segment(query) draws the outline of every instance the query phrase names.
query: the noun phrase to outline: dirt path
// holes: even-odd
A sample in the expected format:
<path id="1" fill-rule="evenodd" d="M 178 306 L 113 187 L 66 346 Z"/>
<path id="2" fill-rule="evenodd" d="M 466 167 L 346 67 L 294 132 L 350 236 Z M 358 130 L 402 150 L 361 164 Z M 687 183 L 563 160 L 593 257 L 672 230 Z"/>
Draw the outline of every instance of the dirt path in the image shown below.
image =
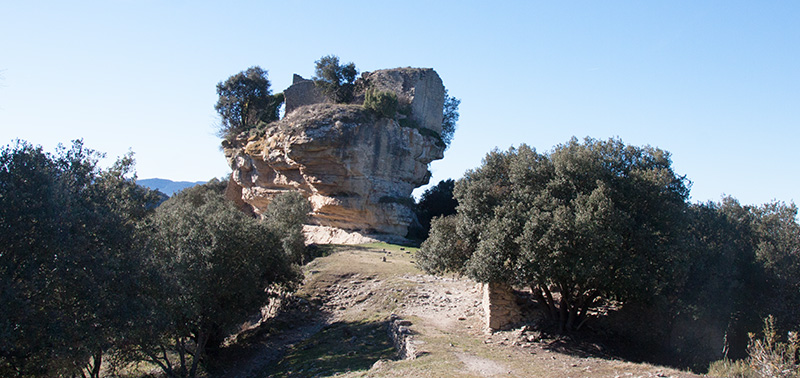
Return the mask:
<path id="1" fill-rule="evenodd" d="M 325 376 L 350 377 L 395 377 L 418 376 L 454 377 L 669 377 L 691 378 L 700 376 L 652 365 L 632 363 L 584 354 L 566 353 L 554 347 L 555 341 L 542 340 L 527 328 L 488 334 L 483 329 L 482 291 L 471 280 L 422 274 L 413 263 L 413 253 L 396 249 L 391 254 L 383 249 L 342 249 L 328 257 L 317 259 L 306 267 L 306 279 L 298 295 L 306 299 L 295 310 L 284 313 L 272 322 L 276 328 L 246 337 L 244 342 L 231 349 L 230 367 L 214 376 L 223 377 L 321 377 Z M 409 360 L 391 359 L 393 349 L 386 333 L 387 320 L 392 313 L 408 322 L 418 358 Z"/>
<path id="2" fill-rule="evenodd" d="M 482 324 L 481 292 L 477 285 L 469 280 L 419 274 L 415 275 L 405 275 L 401 278 L 413 284 L 413 288 L 401 304 L 400 315 L 405 316 L 415 316 L 442 332 L 465 329 L 480 331 Z"/>

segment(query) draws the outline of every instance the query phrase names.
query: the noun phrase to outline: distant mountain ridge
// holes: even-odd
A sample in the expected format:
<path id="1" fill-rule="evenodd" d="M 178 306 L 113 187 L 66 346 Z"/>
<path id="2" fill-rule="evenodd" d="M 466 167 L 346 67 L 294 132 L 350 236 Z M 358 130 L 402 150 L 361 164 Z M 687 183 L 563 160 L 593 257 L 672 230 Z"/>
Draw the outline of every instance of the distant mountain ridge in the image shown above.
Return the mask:
<path id="1" fill-rule="evenodd" d="M 186 188 L 192 187 L 196 185 L 206 183 L 206 181 L 198 181 L 194 182 L 182 181 L 173 181 L 168 179 L 154 178 L 149 179 L 138 179 L 136 183 L 154 190 L 158 190 L 167 195 L 171 196 L 175 193 Z"/>

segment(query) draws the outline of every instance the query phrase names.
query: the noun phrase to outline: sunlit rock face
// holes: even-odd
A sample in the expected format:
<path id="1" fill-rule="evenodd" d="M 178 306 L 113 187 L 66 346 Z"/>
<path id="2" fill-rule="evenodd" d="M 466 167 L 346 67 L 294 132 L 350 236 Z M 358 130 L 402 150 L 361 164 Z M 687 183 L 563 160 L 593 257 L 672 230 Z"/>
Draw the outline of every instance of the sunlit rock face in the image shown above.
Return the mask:
<path id="1" fill-rule="evenodd" d="M 224 146 L 226 157 L 232 169 L 230 195 L 241 205 L 249 206 L 257 215 L 264 212 L 274 196 L 285 191 L 301 191 L 314 206 L 310 222 L 314 225 L 332 227 L 375 237 L 382 240 L 405 236 L 414 218 L 411 208 L 410 194 L 415 188 L 427 184 L 430 178 L 429 163 L 443 157 L 444 146 L 437 136 L 441 129 L 444 89 L 437 73 L 431 69 L 401 68 L 364 73 L 357 83 L 356 102 L 363 102 L 364 92 L 369 88 L 395 92 L 403 110 L 394 118 L 379 117 L 359 104 L 332 104 L 318 99 L 323 98 L 309 91 L 317 90 L 305 81 L 296 79 L 294 85 L 285 91 L 286 101 L 293 106 L 283 119 L 268 125 L 264 132 L 248 139 L 244 136 Z"/>

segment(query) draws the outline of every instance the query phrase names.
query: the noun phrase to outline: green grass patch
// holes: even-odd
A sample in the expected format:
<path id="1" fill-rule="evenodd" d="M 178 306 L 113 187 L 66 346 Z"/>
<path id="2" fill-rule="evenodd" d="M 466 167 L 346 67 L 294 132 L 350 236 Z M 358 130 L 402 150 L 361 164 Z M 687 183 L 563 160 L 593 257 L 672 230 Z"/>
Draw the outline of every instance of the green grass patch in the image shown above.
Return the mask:
<path id="1" fill-rule="evenodd" d="M 396 352 L 388 335 L 386 322 L 338 322 L 330 325 L 309 339 L 295 346 L 277 365 L 260 375 L 264 377 L 296 377 L 329 376 L 344 373 L 369 370 L 375 362 L 381 359 L 390 359 L 395 357 Z"/>
<path id="2" fill-rule="evenodd" d="M 363 247 L 380 251 L 385 250 L 389 252 L 396 253 L 408 251 L 415 253 L 420 249 L 416 247 L 408 247 L 394 244 L 384 243 L 371 243 L 369 244 L 362 244 L 357 246 Z"/>

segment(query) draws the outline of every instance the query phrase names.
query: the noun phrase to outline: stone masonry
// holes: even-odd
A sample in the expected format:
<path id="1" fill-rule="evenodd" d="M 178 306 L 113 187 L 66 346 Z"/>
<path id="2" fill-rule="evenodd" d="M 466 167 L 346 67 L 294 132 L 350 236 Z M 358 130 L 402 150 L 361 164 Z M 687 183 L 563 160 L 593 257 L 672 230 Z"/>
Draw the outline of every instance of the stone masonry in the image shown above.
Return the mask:
<path id="1" fill-rule="evenodd" d="M 311 80 L 306 79 L 294 73 L 293 79 L 293 83 L 291 86 L 284 90 L 285 106 L 285 113 L 288 114 L 302 106 L 323 103 L 329 103 L 330 101 L 316 86 L 314 82 Z"/>
<path id="2" fill-rule="evenodd" d="M 483 305 L 486 330 L 490 332 L 500 330 L 521 320 L 521 313 L 516 301 L 512 288 L 508 285 L 500 283 L 489 283 L 487 284 L 481 284 L 483 287 Z"/>

